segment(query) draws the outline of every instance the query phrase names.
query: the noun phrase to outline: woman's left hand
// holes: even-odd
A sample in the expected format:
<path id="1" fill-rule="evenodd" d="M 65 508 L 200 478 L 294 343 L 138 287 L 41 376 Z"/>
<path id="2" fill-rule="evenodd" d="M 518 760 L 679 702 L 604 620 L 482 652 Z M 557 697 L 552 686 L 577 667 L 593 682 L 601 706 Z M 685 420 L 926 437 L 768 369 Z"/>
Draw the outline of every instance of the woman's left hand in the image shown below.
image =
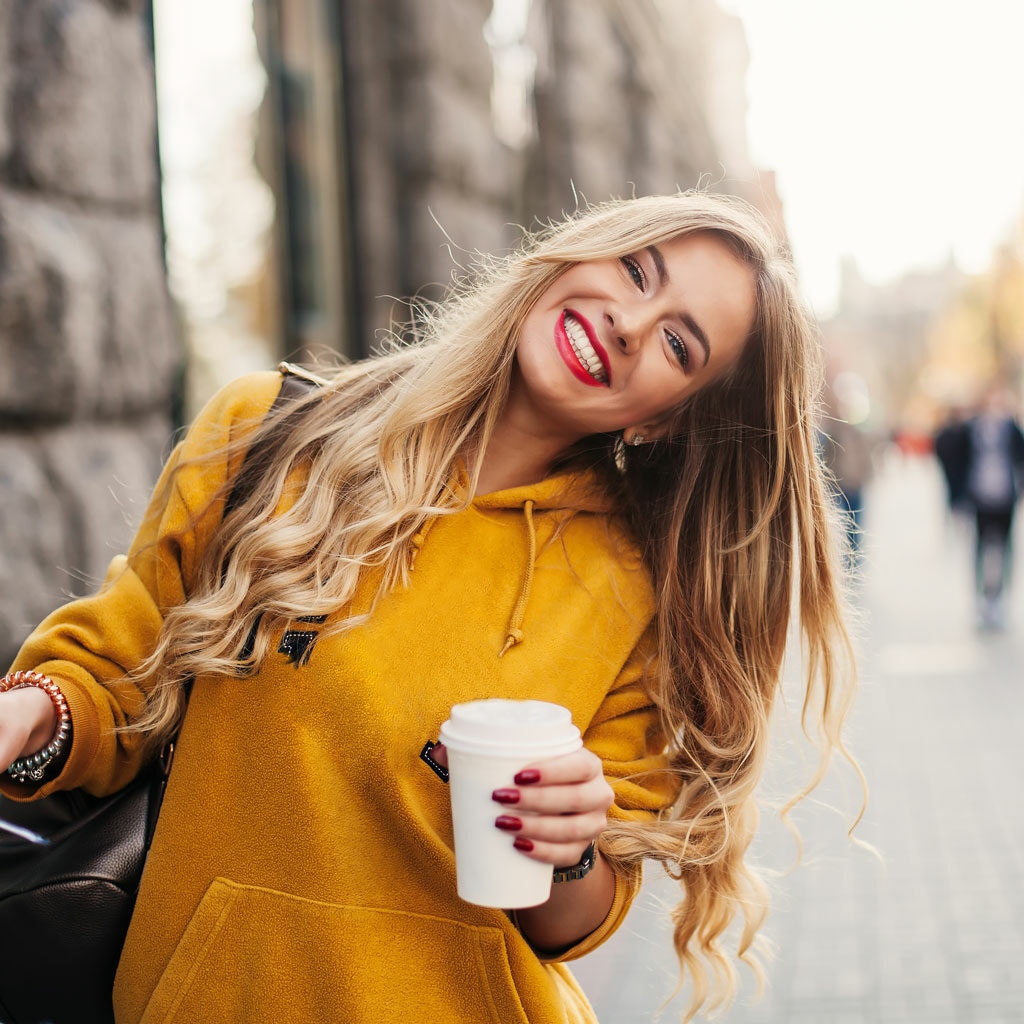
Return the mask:
<path id="1" fill-rule="evenodd" d="M 574 753 L 532 763 L 515 775 L 514 786 L 494 791 L 493 797 L 500 812 L 495 818 L 495 827 L 515 836 L 514 846 L 530 858 L 556 866 L 567 866 L 577 863 L 589 844 L 599 837 L 607 825 L 607 811 L 614 800 L 614 792 L 603 776 L 601 759 L 584 747 Z M 439 745 L 432 749 L 431 756 L 440 761 L 441 750 Z"/>

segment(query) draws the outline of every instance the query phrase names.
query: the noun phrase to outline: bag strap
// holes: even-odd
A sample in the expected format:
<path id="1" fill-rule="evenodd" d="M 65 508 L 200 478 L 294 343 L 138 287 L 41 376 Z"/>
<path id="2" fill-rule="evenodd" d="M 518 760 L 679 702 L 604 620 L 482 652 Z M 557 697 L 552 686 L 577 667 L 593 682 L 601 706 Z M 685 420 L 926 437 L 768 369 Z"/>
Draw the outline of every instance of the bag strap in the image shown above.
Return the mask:
<path id="1" fill-rule="evenodd" d="M 299 401 L 315 387 L 321 387 L 327 382 L 288 362 L 280 362 L 277 368 L 284 378 L 279 391 L 264 418 L 272 418 L 285 407 Z M 268 459 L 273 453 L 254 445 L 247 451 L 224 508 L 224 517 L 243 503 L 251 496 L 265 469 Z"/>

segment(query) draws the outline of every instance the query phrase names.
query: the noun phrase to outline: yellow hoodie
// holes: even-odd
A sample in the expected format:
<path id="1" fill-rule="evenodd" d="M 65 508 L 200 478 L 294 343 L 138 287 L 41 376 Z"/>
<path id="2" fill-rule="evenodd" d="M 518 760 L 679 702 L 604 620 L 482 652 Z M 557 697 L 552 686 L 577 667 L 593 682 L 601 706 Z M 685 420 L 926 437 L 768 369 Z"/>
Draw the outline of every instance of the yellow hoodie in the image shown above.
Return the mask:
<path id="1" fill-rule="evenodd" d="M 662 772 L 664 739 L 638 680 L 649 646 L 653 600 L 648 577 L 608 517 L 586 477 L 566 475 L 477 498 L 465 512 L 438 519 L 421 538 L 410 585 L 386 596 L 368 623 L 343 635 L 320 638 L 323 620 L 312 616 L 290 623 L 255 676 L 202 676 L 195 683 L 115 985 L 114 998 L 118 1024 L 199 1022 L 377 1024 L 423 1020 L 436 1024 L 583 1024 L 596 1018 L 564 962 L 591 952 L 619 926 L 639 885 L 639 872 L 618 878 L 612 910 L 598 929 L 568 950 L 550 956 L 534 951 L 517 930 L 513 914 L 463 903 L 456 894 L 448 786 L 421 754 L 456 702 L 495 696 L 553 701 L 568 707 L 617 794 L 612 818 L 649 819 L 671 802 L 675 789 Z M 142 694 L 121 677 L 153 649 L 166 610 L 186 599 L 202 549 L 219 521 L 214 508 L 189 530 L 190 518 L 238 467 L 222 461 L 184 468 L 168 501 L 152 504 L 128 556 L 115 559 L 99 595 L 70 603 L 45 620 L 25 643 L 13 667 L 38 669 L 61 683 L 73 715 L 74 742 L 62 774 L 37 793 L 78 786 L 100 795 L 121 788 L 140 769 L 138 743 L 113 731 L 141 707 Z M 238 380 L 211 400 L 167 465 L 222 444 L 259 421 L 279 391 L 281 374 L 264 372 Z M 374 580 L 365 580 L 352 607 L 368 603 Z M 13 797 L 28 795 L 7 779 L 2 790 Z"/>

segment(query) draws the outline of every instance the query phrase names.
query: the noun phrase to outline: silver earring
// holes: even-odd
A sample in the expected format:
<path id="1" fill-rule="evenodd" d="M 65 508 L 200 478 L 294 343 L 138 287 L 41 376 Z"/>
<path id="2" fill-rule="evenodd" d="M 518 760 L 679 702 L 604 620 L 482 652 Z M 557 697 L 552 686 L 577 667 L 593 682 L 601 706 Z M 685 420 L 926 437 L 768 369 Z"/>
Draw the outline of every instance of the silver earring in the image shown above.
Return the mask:
<path id="1" fill-rule="evenodd" d="M 640 433 L 635 433 L 628 443 L 632 446 L 636 447 L 644 444 L 646 440 L 645 436 Z"/>

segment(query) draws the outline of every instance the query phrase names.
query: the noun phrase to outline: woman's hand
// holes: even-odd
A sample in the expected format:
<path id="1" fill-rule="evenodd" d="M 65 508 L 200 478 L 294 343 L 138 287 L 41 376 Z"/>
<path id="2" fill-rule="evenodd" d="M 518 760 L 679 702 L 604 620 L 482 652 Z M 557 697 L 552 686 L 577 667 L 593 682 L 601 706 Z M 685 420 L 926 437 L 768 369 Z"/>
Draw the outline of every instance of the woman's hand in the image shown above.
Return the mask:
<path id="1" fill-rule="evenodd" d="M 52 737 L 56 726 L 56 710 L 52 701 L 42 689 L 33 686 L 13 690 L 0 694 L 0 771 L 4 771 L 18 758 L 35 753 L 44 747 Z"/>
<path id="2" fill-rule="evenodd" d="M 502 813 L 497 815 L 494 826 L 516 836 L 513 843 L 526 857 L 562 868 L 576 864 L 589 844 L 600 836 L 607 825 L 607 812 L 615 795 L 603 776 L 601 760 L 585 748 L 571 754 L 526 765 L 514 778 L 515 788 L 495 790 L 493 796 Z M 548 900 L 542 905 L 517 910 L 519 930 L 535 950 L 550 954 L 570 947 L 602 925 L 613 905 L 616 883 L 612 870 L 602 857 L 597 856 L 593 869 L 581 879 L 553 886 Z M 447 768 L 447 756 L 442 744 L 431 747 L 431 757 Z"/>
<path id="3" fill-rule="evenodd" d="M 530 858 L 556 866 L 568 866 L 577 863 L 589 844 L 598 838 L 607 825 L 607 811 L 614 800 L 614 792 L 604 778 L 601 759 L 584 747 L 573 753 L 556 758 L 531 763 L 516 775 L 514 788 L 494 790 L 493 798 L 501 811 L 495 818 L 495 827 L 515 836 L 514 846 Z M 431 757 L 446 766 L 447 760 L 443 747 L 439 744 L 431 748 Z"/>

